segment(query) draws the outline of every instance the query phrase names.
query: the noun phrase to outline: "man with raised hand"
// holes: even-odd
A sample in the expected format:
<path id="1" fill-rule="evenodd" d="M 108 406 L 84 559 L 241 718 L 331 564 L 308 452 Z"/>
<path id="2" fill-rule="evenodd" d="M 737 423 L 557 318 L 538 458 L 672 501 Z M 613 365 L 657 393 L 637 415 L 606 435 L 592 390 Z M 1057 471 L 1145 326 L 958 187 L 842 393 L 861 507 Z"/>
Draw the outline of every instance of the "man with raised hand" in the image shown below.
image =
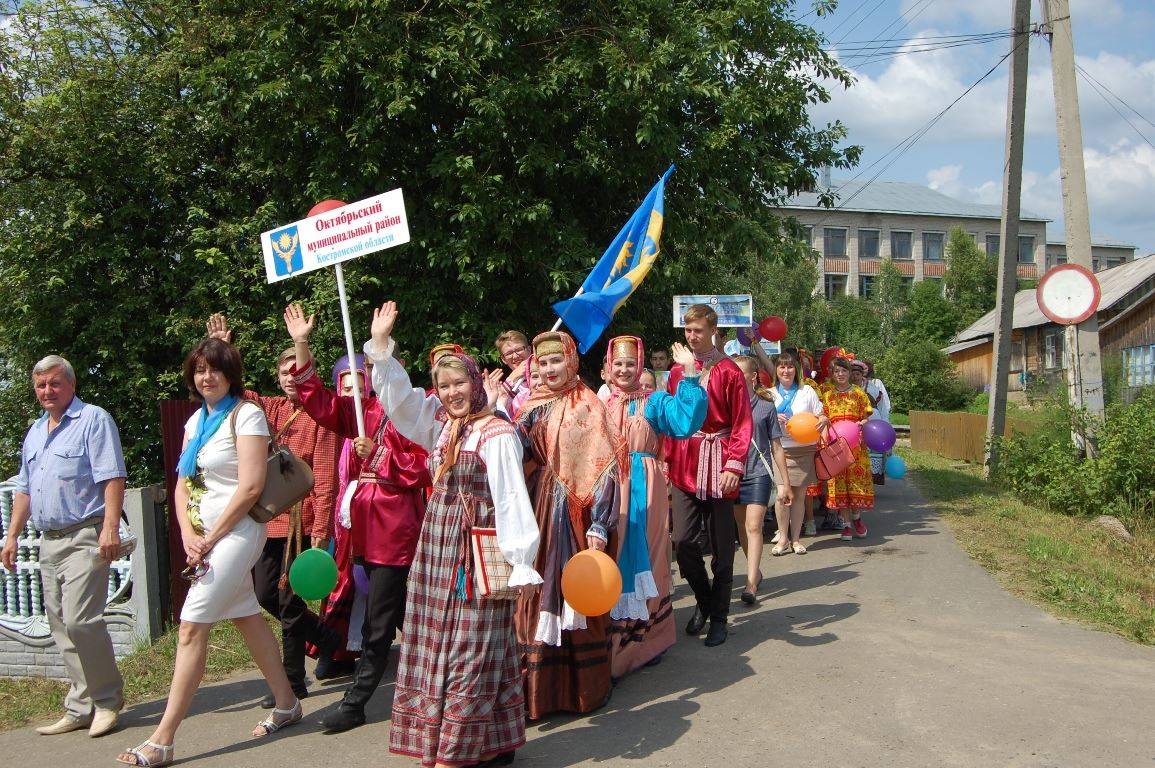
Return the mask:
<path id="1" fill-rule="evenodd" d="M 709 619 L 710 626 L 704 645 L 712 647 L 724 643 L 728 634 L 727 621 L 732 583 L 736 532 L 733 511 L 752 436 L 752 418 L 745 380 L 739 367 L 716 347 L 714 339 L 718 332 L 716 312 L 706 304 L 692 305 L 684 315 L 684 334 L 707 393 L 707 416 L 700 430 L 688 439 L 667 441 L 667 454 L 672 492 L 673 535 L 679 569 L 693 590 L 697 604 L 685 631 L 698 636 Z M 680 365 L 670 373 L 667 389 L 673 395 L 684 374 Z M 712 581 L 705 567 L 702 541 L 706 540 L 711 555 Z"/>

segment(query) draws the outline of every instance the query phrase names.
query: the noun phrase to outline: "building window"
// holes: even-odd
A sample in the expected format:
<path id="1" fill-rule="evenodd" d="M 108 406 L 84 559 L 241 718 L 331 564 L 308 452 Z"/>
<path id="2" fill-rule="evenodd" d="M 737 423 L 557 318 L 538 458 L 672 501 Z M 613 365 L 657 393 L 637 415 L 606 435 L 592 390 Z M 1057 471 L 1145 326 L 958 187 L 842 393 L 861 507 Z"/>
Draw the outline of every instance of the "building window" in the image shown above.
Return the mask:
<path id="1" fill-rule="evenodd" d="M 924 260 L 933 261 L 942 261 L 944 254 L 944 234 L 927 232 L 923 234 L 923 252 Z"/>
<path id="2" fill-rule="evenodd" d="M 859 295 L 865 298 L 874 298 L 877 292 L 876 287 L 876 280 L 874 275 L 861 275 L 859 279 Z"/>
<path id="3" fill-rule="evenodd" d="M 824 281 L 825 287 L 825 296 L 827 300 L 832 300 L 840 296 L 845 296 L 847 291 L 847 285 L 848 279 L 846 275 L 831 274 L 827 274 Z"/>
<path id="4" fill-rule="evenodd" d="M 1127 262 L 1125 257 L 1108 257 L 1106 261 L 1106 268 L 1109 269 L 1119 266 Z"/>
<path id="5" fill-rule="evenodd" d="M 1155 344 L 1123 349 L 1123 367 L 1124 387 L 1141 387 L 1155 384 Z"/>
<path id="6" fill-rule="evenodd" d="M 1034 236 L 1019 236 L 1018 241 L 1018 263 L 1034 263 L 1035 259 L 1034 254 Z"/>
<path id="7" fill-rule="evenodd" d="M 824 257 L 829 258 L 845 258 L 847 254 L 846 241 L 846 230 L 835 228 L 824 228 Z"/>
<path id="8" fill-rule="evenodd" d="M 979 243 L 979 234 L 972 232 L 967 233 L 972 240 L 977 246 Z"/>
<path id="9" fill-rule="evenodd" d="M 858 241 L 859 245 L 858 254 L 859 258 L 878 258 L 880 255 L 879 230 L 863 229 L 858 229 Z"/>
<path id="10" fill-rule="evenodd" d="M 1050 268 L 1067 263 L 1067 258 L 1065 254 L 1061 255 L 1057 255 L 1052 257 L 1049 267 Z"/>
<path id="11" fill-rule="evenodd" d="M 808 225 L 803 227 L 804 234 L 804 238 L 807 245 L 813 246 L 813 226 Z"/>
<path id="12" fill-rule="evenodd" d="M 987 234 L 985 240 L 986 252 L 988 256 L 999 257 L 1000 239 L 1000 235 L 995 235 Z"/>
<path id="13" fill-rule="evenodd" d="M 914 277 L 902 277 L 901 282 L 901 287 L 904 296 L 909 297 L 913 288 L 914 281 Z"/>
<path id="14" fill-rule="evenodd" d="M 892 259 L 903 259 L 908 260 L 912 258 L 912 232 L 906 231 L 892 231 L 891 236 L 891 255 Z"/>
<path id="15" fill-rule="evenodd" d="M 1051 333 L 1044 337 L 1044 358 L 1045 368 L 1049 370 L 1063 369 L 1067 369 L 1067 362 L 1065 354 L 1065 338 L 1063 330 L 1059 330 Z"/>

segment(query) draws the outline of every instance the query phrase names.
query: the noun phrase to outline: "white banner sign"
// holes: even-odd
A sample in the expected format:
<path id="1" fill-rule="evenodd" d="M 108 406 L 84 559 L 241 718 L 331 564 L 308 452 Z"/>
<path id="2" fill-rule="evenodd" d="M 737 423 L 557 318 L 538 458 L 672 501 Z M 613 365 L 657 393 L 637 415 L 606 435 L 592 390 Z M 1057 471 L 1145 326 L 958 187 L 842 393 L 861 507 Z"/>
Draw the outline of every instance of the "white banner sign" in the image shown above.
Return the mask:
<path id="1" fill-rule="evenodd" d="M 748 294 L 739 295 L 674 295 L 673 300 L 673 322 L 675 328 L 684 327 L 684 314 L 693 304 L 705 304 L 714 309 L 718 316 L 718 327 L 742 327 L 749 328 L 753 323 L 753 305 L 752 296 Z"/>
<path id="2" fill-rule="evenodd" d="M 270 283 L 409 242 L 410 238 L 402 190 L 397 189 L 283 226 L 261 235 L 267 278 Z"/>

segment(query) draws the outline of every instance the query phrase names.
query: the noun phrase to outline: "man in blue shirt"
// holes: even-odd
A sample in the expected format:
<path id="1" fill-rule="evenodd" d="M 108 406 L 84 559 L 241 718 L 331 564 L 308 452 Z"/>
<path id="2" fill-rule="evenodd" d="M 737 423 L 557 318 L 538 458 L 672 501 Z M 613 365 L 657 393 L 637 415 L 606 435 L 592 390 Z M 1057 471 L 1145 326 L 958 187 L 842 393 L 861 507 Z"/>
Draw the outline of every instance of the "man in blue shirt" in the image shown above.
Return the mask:
<path id="1" fill-rule="evenodd" d="M 123 505 L 126 473 L 117 426 L 105 409 L 83 403 L 75 394 L 75 373 L 68 360 L 52 354 L 35 365 L 32 374 L 35 394 L 44 412 L 25 436 L 11 520 L 0 558 L 5 568 L 14 569 L 18 540 L 28 522 L 43 534 L 39 555 L 44 605 L 51 631 L 71 680 L 63 717 L 55 724 L 36 729 L 43 735 L 54 735 L 88 727 L 90 736 L 101 736 L 115 729 L 123 700 L 123 681 L 116 664 L 113 646 L 104 618 L 111 562 L 120 555 L 119 524 Z"/>

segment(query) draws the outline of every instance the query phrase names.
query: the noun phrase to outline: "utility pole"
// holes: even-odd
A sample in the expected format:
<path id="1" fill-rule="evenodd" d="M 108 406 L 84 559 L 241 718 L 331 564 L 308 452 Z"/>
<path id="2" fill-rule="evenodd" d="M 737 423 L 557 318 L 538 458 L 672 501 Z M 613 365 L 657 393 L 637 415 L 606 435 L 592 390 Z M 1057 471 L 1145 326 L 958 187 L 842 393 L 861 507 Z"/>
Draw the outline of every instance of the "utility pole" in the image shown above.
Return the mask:
<path id="1" fill-rule="evenodd" d="M 994 334 L 991 386 L 987 418 L 987 445 L 984 461 L 984 474 L 988 476 L 996 469 L 998 461 L 998 440 L 1004 434 L 1012 336 L 1014 302 L 1017 286 L 1018 235 L 1019 229 L 1030 24 L 1030 0 L 1014 0 L 1013 6 L 1010 63 L 1011 75 L 1009 79 L 999 258 L 996 299 L 996 314 L 998 321 Z"/>
<path id="2" fill-rule="evenodd" d="M 1068 0 L 1044 0 L 1046 31 L 1050 40 L 1059 150 L 1067 261 L 1093 271 L 1088 207 L 1081 127 L 1076 80 L 1073 34 Z M 1093 314 L 1088 320 L 1076 326 L 1068 326 L 1065 337 L 1068 359 L 1078 364 L 1067 371 L 1069 400 L 1074 408 L 1087 411 L 1093 424 L 1104 416 L 1104 394 L 1097 314 Z M 1095 455 L 1095 450 L 1092 438 L 1084 445 L 1089 455 Z"/>

